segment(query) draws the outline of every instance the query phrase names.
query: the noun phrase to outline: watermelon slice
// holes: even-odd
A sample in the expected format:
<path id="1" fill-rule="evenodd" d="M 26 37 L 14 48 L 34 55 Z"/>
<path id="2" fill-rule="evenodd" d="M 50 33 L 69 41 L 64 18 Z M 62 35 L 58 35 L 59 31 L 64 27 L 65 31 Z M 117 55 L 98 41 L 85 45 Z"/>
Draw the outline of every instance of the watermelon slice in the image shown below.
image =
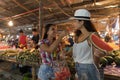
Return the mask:
<path id="1" fill-rule="evenodd" d="M 90 40 L 93 45 L 94 46 L 99 49 L 103 51 L 106 51 L 104 50 L 109 51 L 113 51 L 113 48 L 107 44 L 107 43 L 100 39 L 97 35 L 93 34 L 90 36 Z"/>

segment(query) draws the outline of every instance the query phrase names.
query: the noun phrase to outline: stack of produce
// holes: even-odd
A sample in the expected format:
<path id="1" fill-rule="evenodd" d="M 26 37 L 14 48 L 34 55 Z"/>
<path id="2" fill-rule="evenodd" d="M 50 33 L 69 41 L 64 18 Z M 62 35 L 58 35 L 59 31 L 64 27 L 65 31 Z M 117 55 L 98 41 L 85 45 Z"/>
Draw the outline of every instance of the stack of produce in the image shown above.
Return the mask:
<path id="1" fill-rule="evenodd" d="M 6 50 L 1 52 L 0 54 L 0 58 L 3 59 L 15 58 L 18 53 L 18 51 L 16 50 L 11 50 L 13 49 L 9 50 Z"/>
<path id="2" fill-rule="evenodd" d="M 106 65 L 112 65 L 112 63 L 116 63 L 114 64 L 119 67 L 120 65 L 120 50 L 118 50 L 110 52 L 108 56 L 103 57 L 100 59 L 100 63 L 101 67 L 106 67 Z"/>
<path id="3" fill-rule="evenodd" d="M 0 42 L 0 50 L 5 50 L 10 48 L 10 46 L 6 43 L 4 42 Z"/>
<path id="4" fill-rule="evenodd" d="M 37 62 L 35 63 L 39 63 L 40 59 L 39 55 L 39 51 L 35 49 L 30 49 L 32 50 L 24 50 L 19 53 L 17 57 L 17 61 L 24 64 L 28 63 L 31 64 Z"/>

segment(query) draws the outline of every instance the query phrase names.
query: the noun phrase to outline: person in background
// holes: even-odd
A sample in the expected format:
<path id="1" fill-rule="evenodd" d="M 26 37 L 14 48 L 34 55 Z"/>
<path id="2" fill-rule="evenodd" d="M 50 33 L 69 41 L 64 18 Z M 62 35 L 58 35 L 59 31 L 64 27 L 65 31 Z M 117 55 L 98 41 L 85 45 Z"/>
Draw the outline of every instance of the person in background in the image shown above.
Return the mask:
<path id="1" fill-rule="evenodd" d="M 45 27 L 44 37 L 43 38 L 40 42 L 40 54 L 42 61 L 42 62 L 39 69 L 38 74 L 38 79 L 41 80 L 54 80 L 55 77 L 54 72 L 52 66 L 53 61 L 53 57 L 51 55 L 57 48 L 59 44 L 62 40 L 62 39 L 66 34 L 66 32 L 65 31 L 61 32 L 61 33 L 57 39 L 55 41 L 56 33 L 57 35 L 56 31 L 57 32 L 55 28 L 56 28 L 56 26 L 52 24 L 47 24 Z"/>
<path id="2" fill-rule="evenodd" d="M 26 49 L 27 45 L 27 37 L 24 33 L 22 29 L 19 31 L 19 40 L 18 41 L 19 47 L 23 49 L 25 47 Z"/>
<path id="3" fill-rule="evenodd" d="M 22 29 L 18 32 L 20 33 L 19 39 L 18 43 L 19 41 L 19 47 L 22 49 L 27 48 L 27 37 L 24 33 Z M 21 73 L 22 74 L 29 72 L 30 72 L 30 68 L 32 67 L 28 66 L 19 65 L 19 70 Z"/>
<path id="4" fill-rule="evenodd" d="M 97 62 L 96 59 L 101 57 L 105 55 L 105 54 L 103 53 L 107 51 L 101 51 L 95 48 L 94 49 L 94 45 L 93 47 L 92 44 L 89 40 L 89 36 L 95 32 L 97 32 L 95 28 L 90 20 L 90 12 L 88 10 L 84 9 L 79 9 L 75 11 L 74 16 L 72 19 L 74 19 L 74 23 L 73 24 L 75 28 L 75 43 L 73 44 L 73 48 L 72 53 L 73 51 L 73 57 L 75 64 L 76 71 L 78 76 L 78 80 L 100 80 L 100 75 L 98 70 L 95 64 Z M 98 53 L 99 53 L 99 55 L 95 55 Z M 96 54 L 93 53 L 97 52 Z M 95 58 L 96 57 L 98 58 Z"/>
<path id="5" fill-rule="evenodd" d="M 112 38 L 109 33 L 107 33 L 104 39 L 105 39 L 105 42 L 112 42 Z"/>
<path id="6" fill-rule="evenodd" d="M 37 29 L 33 28 L 35 29 L 32 29 L 32 35 L 33 33 L 32 42 L 33 44 L 36 49 L 38 48 L 39 37 L 39 33 L 38 33 Z"/>

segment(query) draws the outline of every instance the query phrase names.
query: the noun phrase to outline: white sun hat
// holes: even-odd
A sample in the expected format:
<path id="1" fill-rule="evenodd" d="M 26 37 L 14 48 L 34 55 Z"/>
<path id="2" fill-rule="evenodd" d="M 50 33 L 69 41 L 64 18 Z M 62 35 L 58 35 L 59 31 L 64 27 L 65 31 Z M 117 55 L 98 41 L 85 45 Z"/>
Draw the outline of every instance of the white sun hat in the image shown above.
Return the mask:
<path id="1" fill-rule="evenodd" d="M 90 20 L 90 16 L 91 16 L 89 11 L 85 9 L 79 9 L 75 11 L 74 16 L 74 17 L 69 18 L 71 19 L 84 20 Z"/>

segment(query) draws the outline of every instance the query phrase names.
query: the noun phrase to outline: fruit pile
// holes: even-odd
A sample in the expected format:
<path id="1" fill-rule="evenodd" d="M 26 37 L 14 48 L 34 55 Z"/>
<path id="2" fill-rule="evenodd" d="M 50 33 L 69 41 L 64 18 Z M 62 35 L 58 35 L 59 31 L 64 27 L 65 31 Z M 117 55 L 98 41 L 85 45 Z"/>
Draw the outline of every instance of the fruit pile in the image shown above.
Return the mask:
<path id="1" fill-rule="evenodd" d="M 6 51 L 1 51 L 0 54 L 0 58 L 3 59 L 7 59 L 11 57 L 17 57 L 15 56 L 19 53 L 18 52 L 17 50 L 4 50 Z"/>
<path id="2" fill-rule="evenodd" d="M 0 49 L 7 49 L 11 47 L 8 46 L 0 46 Z"/>
<path id="3" fill-rule="evenodd" d="M 106 67 L 106 65 L 112 65 L 112 63 L 115 63 L 116 66 L 120 66 L 120 50 L 115 50 L 117 51 L 111 51 L 113 52 L 109 53 L 109 55 L 101 58 L 100 61 L 101 68 L 102 67 Z"/>
<path id="4" fill-rule="evenodd" d="M 32 50 L 24 50 L 20 52 L 17 56 L 17 61 L 24 64 L 27 62 L 28 62 L 32 64 L 32 62 L 39 62 L 40 58 L 39 55 L 39 51 L 35 49 L 30 49 Z"/>

